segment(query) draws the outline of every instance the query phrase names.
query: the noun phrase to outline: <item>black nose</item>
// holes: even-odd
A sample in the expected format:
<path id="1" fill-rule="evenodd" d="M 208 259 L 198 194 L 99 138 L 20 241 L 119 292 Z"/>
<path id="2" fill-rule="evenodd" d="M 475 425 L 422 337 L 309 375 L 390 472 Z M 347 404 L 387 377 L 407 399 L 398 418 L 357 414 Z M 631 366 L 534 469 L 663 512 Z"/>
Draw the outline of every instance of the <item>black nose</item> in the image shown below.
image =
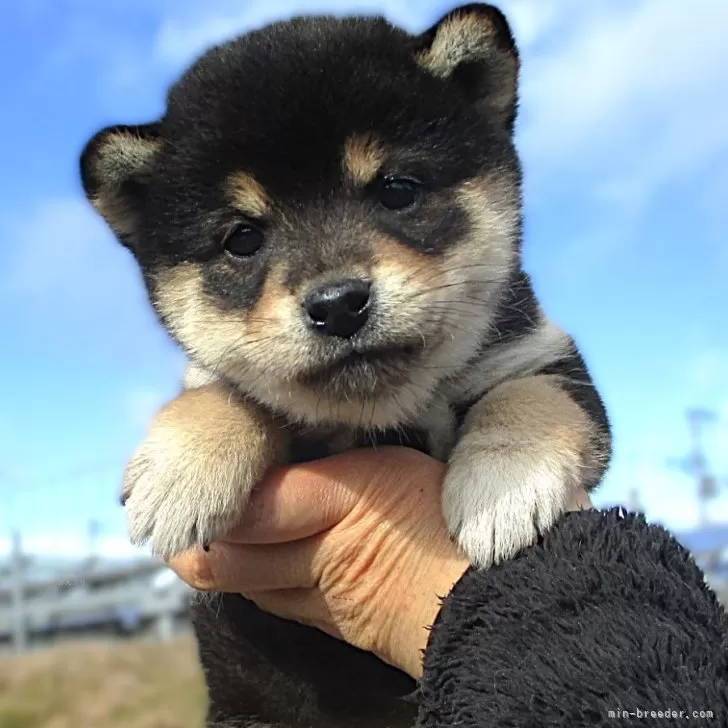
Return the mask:
<path id="1" fill-rule="evenodd" d="M 369 315 L 370 283 L 360 279 L 346 279 L 322 285 L 310 291 L 303 300 L 303 306 L 310 326 L 328 335 L 343 338 L 349 338 L 362 328 L 366 322 Z"/>

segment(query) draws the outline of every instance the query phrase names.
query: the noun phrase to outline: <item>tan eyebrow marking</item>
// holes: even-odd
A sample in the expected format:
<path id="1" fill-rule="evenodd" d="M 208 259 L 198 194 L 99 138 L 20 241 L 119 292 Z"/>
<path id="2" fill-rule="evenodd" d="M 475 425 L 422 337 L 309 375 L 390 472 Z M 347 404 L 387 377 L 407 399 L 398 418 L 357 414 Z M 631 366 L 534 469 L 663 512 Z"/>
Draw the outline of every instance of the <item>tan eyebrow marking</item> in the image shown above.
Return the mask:
<path id="1" fill-rule="evenodd" d="M 232 203 L 242 212 L 254 218 L 263 218 L 270 209 L 270 199 L 262 186 L 250 173 L 240 171 L 230 176 L 227 183 L 228 190 Z"/>
<path id="2" fill-rule="evenodd" d="M 343 165 L 346 177 L 357 186 L 365 186 L 375 179 L 386 157 L 384 149 L 380 143 L 370 134 L 352 134 L 346 141 L 344 146 Z"/>

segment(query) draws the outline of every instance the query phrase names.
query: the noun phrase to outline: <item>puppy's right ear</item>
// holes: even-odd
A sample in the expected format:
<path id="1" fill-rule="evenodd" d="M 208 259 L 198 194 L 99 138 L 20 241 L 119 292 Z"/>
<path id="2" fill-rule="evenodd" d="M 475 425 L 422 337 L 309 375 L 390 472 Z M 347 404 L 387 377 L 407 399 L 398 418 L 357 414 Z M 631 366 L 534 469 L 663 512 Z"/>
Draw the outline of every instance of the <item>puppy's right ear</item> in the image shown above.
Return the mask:
<path id="1" fill-rule="evenodd" d="M 148 187 L 162 143 L 158 123 L 133 126 L 114 126 L 103 129 L 92 137 L 82 152 L 80 162 L 82 184 L 87 197 L 96 210 L 106 221 L 122 243 L 131 247 L 137 230 Z"/>

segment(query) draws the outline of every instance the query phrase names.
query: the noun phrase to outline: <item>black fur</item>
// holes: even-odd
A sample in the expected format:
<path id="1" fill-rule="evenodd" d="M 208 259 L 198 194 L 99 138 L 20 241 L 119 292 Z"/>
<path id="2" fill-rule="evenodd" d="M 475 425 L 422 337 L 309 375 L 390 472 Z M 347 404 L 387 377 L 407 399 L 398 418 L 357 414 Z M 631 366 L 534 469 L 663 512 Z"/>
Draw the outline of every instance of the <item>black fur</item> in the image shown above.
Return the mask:
<path id="1" fill-rule="evenodd" d="M 501 726 L 571 728 L 623 725 L 726 725 L 728 721 L 728 618 L 690 554 L 661 527 L 647 524 L 643 517 L 613 511 L 568 513 L 541 541 L 517 558 L 485 572 L 469 571 L 452 591 L 434 625 L 425 659 L 425 675 L 420 686 L 418 728 Z M 656 714 L 667 710 L 687 713 L 678 719 Z M 691 711 L 713 711 L 713 719 L 694 717 Z"/>
<path id="2" fill-rule="evenodd" d="M 264 613 L 239 595 L 226 594 L 213 601 L 205 598 L 193 604 L 193 617 L 202 665 L 205 671 L 210 701 L 209 724 L 233 728 L 254 724 L 325 728 L 350 728 L 413 726 L 417 708 L 411 697 L 417 685 L 411 678 L 381 662 L 370 653 L 361 651 L 318 631 Z"/>

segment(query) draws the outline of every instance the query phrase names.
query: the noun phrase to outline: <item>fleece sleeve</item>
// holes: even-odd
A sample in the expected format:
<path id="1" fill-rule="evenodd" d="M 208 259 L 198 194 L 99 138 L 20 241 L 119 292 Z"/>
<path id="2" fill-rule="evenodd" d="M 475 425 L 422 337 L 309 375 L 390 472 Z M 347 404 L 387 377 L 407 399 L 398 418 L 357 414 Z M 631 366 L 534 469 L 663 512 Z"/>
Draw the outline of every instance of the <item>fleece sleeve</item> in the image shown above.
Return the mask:
<path id="1" fill-rule="evenodd" d="M 663 527 L 647 524 L 643 517 L 615 510 L 568 513 L 548 535 L 518 558 L 486 571 L 468 570 L 447 597 L 430 635 L 419 692 L 419 728 L 454 726 L 461 728 L 554 726 L 675 725 L 688 720 L 691 725 L 728 726 L 728 618 L 689 553 Z"/>

